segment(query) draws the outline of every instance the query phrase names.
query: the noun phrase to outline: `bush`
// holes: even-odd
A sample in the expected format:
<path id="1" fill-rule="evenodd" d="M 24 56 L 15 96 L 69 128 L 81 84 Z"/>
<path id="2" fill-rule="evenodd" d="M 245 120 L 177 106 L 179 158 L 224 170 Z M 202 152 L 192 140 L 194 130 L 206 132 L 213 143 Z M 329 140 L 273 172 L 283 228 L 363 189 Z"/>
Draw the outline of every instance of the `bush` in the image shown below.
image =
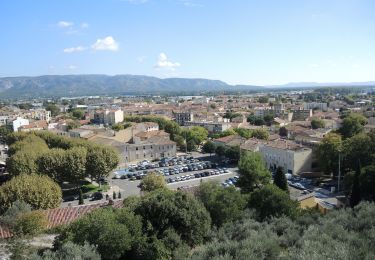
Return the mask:
<path id="1" fill-rule="evenodd" d="M 41 211 L 32 211 L 22 214 L 16 221 L 13 230 L 17 235 L 35 235 L 39 233 L 44 230 L 47 226 L 47 218 L 45 214 Z"/>
<path id="2" fill-rule="evenodd" d="M 29 175 L 22 175 L 14 177 L 0 187 L 0 211 L 3 212 L 7 210 L 14 202 L 18 200 L 23 201 L 28 204 L 34 209 L 42 209 L 55 208 L 59 206 L 61 202 L 62 196 L 61 188 L 51 179 L 49 177 L 33 174 Z"/>

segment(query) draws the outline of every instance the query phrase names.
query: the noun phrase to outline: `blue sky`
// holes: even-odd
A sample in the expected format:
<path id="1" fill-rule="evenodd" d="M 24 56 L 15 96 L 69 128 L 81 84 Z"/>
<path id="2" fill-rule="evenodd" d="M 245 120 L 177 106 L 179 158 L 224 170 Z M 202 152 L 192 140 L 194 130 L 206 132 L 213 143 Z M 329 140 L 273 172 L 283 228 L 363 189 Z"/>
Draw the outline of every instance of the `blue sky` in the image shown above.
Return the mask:
<path id="1" fill-rule="evenodd" d="M 0 77 L 8 76 L 58 74 L 136 74 L 163 77 L 199 77 L 222 80 L 232 84 L 280 84 L 290 82 L 346 82 L 375 80 L 375 1 L 371 0 L 191 0 L 9 0 L 2 0 L 0 4 L 1 43 L 0 47 Z"/>

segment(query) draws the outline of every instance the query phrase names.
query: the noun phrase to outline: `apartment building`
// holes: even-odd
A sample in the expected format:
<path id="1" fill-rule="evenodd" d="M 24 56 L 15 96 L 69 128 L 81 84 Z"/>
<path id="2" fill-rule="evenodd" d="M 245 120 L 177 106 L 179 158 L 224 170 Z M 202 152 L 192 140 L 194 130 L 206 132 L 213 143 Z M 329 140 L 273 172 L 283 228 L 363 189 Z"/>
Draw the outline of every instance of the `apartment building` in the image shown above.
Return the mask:
<path id="1" fill-rule="evenodd" d="M 312 109 L 318 109 L 323 111 L 327 111 L 328 110 L 328 106 L 327 103 L 313 102 L 308 102 L 310 103 L 305 103 L 304 102 L 303 107 L 305 110 Z"/>
<path id="2" fill-rule="evenodd" d="M 173 115 L 174 113 L 175 120 L 179 125 L 184 126 L 185 124 L 185 122 L 189 122 L 194 120 L 194 114 L 190 112 L 174 112 Z"/>
<path id="3" fill-rule="evenodd" d="M 48 122 L 50 122 L 51 118 L 51 111 L 48 111 L 44 109 L 37 109 L 35 110 L 31 110 L 31 118 L 37 120 L 42 120 Z"/>
<path id="4" fill-rule="evenodd" d="M 210 133 L 220 133 L 229 129 L 232 127 L 230 123 L 226 122 L 211 122 L 199 121 L 201 122 L 193 121 L 188 121 L 184 123 L 184 126 L 199 126 L 204 128 Z"/>
<path id="5" fill-rule="evenodd" d="M 17 117 L 16 119 L 12 121 L 12 125 L 13 129 L 14 132 L 18 132 L 20 127 L 23 126 L 29 125 L 29 121 L 30 120 L 19 117 Z"/>
<path id="6" fill-rule="evenodd" d="M 259 146 L 259 151 L 262 155 L 264 161 L 269 169 L 274 170 L 279 166 L 283 167 L 285 171 L 291 174 L 299 174 L 303 172 L 310 172 L 312 168 L 312 149 L 287 140 L 279 140 L 265 143 Z"/>
<path id="7" fill-rule="evenodd" d="M 117 123 L 123 122 L 124 118 L 124 112 L 120 109 L 116 109 L 118 110 L 109 110 L 95 111 L 94 116 L 94 122 L 98 124 L 111 125 L 113 125 Z"/>
<path id="8" fill-rule="evenodd" d="M 312 109 L 309 109 L 300 108 L 292 110 L 293 115 L 292 116 L 292 121 L 303 121 L 311 117 L 312 117 Z"/>

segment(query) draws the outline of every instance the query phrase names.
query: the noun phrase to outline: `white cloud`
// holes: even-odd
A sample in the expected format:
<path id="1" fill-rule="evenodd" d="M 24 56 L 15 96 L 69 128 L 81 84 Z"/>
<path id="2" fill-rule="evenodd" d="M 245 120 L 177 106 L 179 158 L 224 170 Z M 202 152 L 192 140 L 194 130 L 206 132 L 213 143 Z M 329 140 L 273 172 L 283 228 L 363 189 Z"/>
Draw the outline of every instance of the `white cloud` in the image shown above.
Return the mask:
<path id="1" fill-rule="evenodd" d="M 95 50 L 103 50 L 116 51 L 119 49 L 119 45 L 118 42 L 116 42 L 112 36 L 108 36 L 106 37 L 101 39 L 97 39 L 95 43 L 91 45 L 91 48 Z"/>
<path id="2" fill-rule="evenodd" d="M 89 24 L 85 22 L 83 22 L 84 23 L 81 23 L 80 27 L 82 28 L 80 29 L 85 29 L 89 27 Z"/>
<path id="3" fill-rule="evenodd" d="M 57 24 L 58 27 L 63 28 L 69 28 L 73 26 L 74 24 L 73 22 L 65 21 L 59 21 Z"/>
<path id="4" fill-rule="evenodd" d="M 67 53 L 80 52 L 86 50 L 87 48 L 82 46 L 79 46 L 75 47 L 66 48 L 62 51 L 65 53 Z"/>
<path id="5" fill-rule="evenodd" d="M 160 53 L 158 57 L 158 60 L 156 66 L 155 64 L 155 68 L 161 69 L 165 68 L 163 69 L 175 70 L 176 68 L 181 66 L 181 64 L 177 62 L 173 62 L 169 60 L 168 59 L 167 55 L 164 53 Z"/>
<path id="6" fill-rule="evenodd" d="M 70 65 L 66 67 L 70 70 L 74 70 L 78 68 L 76 65 Z"/>

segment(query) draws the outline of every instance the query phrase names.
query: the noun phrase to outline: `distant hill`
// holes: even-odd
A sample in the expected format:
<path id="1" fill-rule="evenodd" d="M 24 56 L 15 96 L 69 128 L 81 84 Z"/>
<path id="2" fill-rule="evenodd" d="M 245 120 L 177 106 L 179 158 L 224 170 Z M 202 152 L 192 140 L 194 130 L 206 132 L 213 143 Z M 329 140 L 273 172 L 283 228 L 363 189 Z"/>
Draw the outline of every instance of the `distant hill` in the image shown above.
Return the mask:
<path id="1" fill-rule="evenodd" d="M 301 88 L 322 87 L 370 87 L 374 86 L 375 88 L 375 81 L 370 81 L 366 82 L 329 82 L 323 83 L 319 82 L 293 82 L 281 85 L 274 85 L 268 86 L 266 87 L 273 88 Z"/>
<path id="2" fill-rule="evenodd" d="M 175 93 L 184 93 L 188 94 L 223 91 L 229 91 L 260 90 L 264 87 L 256 86 L 233 86 L 218 80 L 201 79 L 173 78 L 162 79 L 148 76 L 128 75 L 118 75 L 114 76 L 100 75 L 45 75 L 47 76 L 27 77 L 8 77 L 0 78 L 0 98 L 22 98 L 45 97 L 79 96 L 92 95 L 114 95 L 137 94 L 152 94 Z"/>

